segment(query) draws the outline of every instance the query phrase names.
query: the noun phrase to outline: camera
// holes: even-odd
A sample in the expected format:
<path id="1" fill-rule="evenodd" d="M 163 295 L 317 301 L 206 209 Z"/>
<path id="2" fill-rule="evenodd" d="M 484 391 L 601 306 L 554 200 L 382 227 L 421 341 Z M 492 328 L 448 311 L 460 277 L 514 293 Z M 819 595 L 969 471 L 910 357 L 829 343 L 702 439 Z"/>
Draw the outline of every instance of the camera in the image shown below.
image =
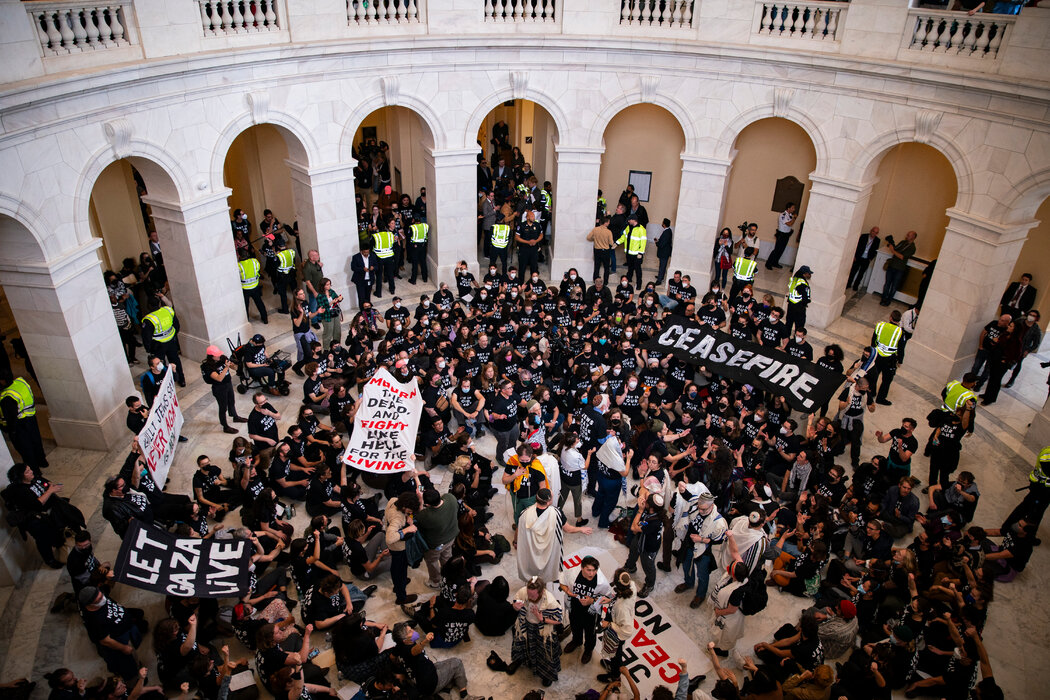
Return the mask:
<path id="1" fill-rule="evenodd" d="M 741 232 L 746 234 L 748 230 L 752 223 L 745 221 L 737 227 Z"/>
<path id="2" fill-rule="evenodd" d="M 894 235 L 890 234 L 885 237 L 886 242 L 890 245 L 895 245 L 895 241 L 893 236 Z"/>

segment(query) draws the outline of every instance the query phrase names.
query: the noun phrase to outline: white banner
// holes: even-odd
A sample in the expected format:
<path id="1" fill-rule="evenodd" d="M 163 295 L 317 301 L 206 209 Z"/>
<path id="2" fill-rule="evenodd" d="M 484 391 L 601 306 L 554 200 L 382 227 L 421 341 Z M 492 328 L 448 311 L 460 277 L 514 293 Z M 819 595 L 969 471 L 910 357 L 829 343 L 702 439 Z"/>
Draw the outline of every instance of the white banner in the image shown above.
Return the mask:
<path id="1" fill-rule="evenodd" d="M 399 383 L 385 368 L 380 368 L 363 389 L 354 421 L 354 430 L 343 458 L 344 463 L 360 470 L 380 474 L 387 474 L 414 469 L 414 449 L 420 418 L 424 404 L 415 378 L 408 384 Z"/>
<path id="2" fill-rule="evenodd" d="M 677 661 L 680 657 L 688 662 L 690 677 L 711 672 L 710 662 L 697 644 L 651 597 L 643 599 L 635 596 L 633 600 L 635 613 L 634 634 L 624 645 L 624 663 L 638 687 L 641 697 L 651 697 L 653 689 L 661 685 L 667 686 L 673 691 L 676 687 L 680 671 Z M 585 556 L 593 556 L 598 560 L 601 571 L 610 582 L 620 565 L 609 551 L 595 547 L 583 547 L 563 560 L 564 571 L 571 571 L 577 567 Z M 636 585 L 641 588 L 641 579 L 636 577 Z M 597 648 L 601 648 L 601 629 Z"/>
<path id="3" fill-rule="evenodd" d="M 154 481 L 160 489 L 164 488 L 184 421 L 176 394 L 173 369 L 169 368 L 166 372 L 150 410 L 145 426 L 137 437 L 141 450 Z"/>

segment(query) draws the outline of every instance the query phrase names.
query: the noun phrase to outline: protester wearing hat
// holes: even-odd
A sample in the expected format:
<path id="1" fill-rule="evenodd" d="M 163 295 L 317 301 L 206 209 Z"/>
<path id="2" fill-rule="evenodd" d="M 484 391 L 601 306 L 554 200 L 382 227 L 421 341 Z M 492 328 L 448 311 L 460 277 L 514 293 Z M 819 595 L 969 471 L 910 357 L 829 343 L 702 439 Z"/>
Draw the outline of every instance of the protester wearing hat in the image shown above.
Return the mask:
<path id="1" fill-rule="evenodd" d="M 822 610 L 816 610 L 814 614 L 819 622 L 819 637 L 824 650 L 825 658 L 834 659 L 845 656 L 855 648 L 859 630 L 856 605 L 851 600 L 841 600 L 837 607 L 829 607 Z"/>
<path id="2" fill-rule="evenodd" d="M 682 540 L 682 565 L 684 573 L 684 581 L 675 587 L 675 593 L 681 593 L 693 589 L 695 582 L 695 594 L 690 603 L 690 608 L 697 609 L 707 596 L 710 574 L 716 565 L 714 549 L 725 541 L 728 524 L 723 516 L 717 510 L 714 497 L 701 482 L 694 485 L 688 484 L 684 488 L 688 493 L 691 485 L 694 489 L 699 488 L 694 507 L 685 514 L 684 518 L 687 522 Z M 679 492 L 684 489 L 680 485 Z"/>
<path id="3" fill-rule="evenodd" d="M 205 382 L 211 386 L 211 391 L 217 402 L 219 411 L 219 421 L 225 433 L 230 434 L 237 434 L 238 430 L 230 426 L 227 421 L 227 417 L 231 417 L 236 423 L 246 423 L 247 419 L 242 417 L 237 414 L 235 403 L 235 395 L 231 375 L 235 367 L 235 363 L 224 355 L 216 345 L 209 345 L 206 349 L 206 358 L 201 364 L 202 376 Z"/>
<path id="4" fill-rule="evenodd" d="M 806 323 L 806 311 L 811 298 L 809 281 L 813 275 L 810 266 L 802 265 L 797 270 L 789 282 L 787 300 L 786 329 L 785 334 L 789 339 L 794 328 L 804 328 Z"/>
<path id="5" fill-rule="evenodd" d="M 105 596 L 96 586 L 86 586 L 79 591 L 78 600 L 82 619 L 90 639 L 105 662 L 109 671 L 127 680 L 137 678 L 139 669 L 135 656 L 135 651 L 142 641 L 142 635 L 149 629 L 141 609 L 124 607 Z"/>
<path id="6" fill-rule="evenodd" d="M 640 559 L 645 578 L 643 587 L 638 593 L 639 598 L 645 598 L 651 593 L 655 585 L 656 575 L 656 557 L 661 548 L 665 518 L 666 520 L 664 496 L 658 492 L 639 496 L 638 509 L 630 528 L 634 536 L 631 543 L 630 553 L 624 567 L 629 572 L 633 574 Z"/>
<path id="7" fill-rule="evenodd" d="M 523 510 L 518 521 L 517 540 L 517 553 L 518 575 L 524 581 L 536 575 L 550 581 L 557 581 L 563 557 L 563 533 L 580 533 L 588 535 L 593 533 L 592 528 L 570 525 L 565 522 L 565 517 L 560 508 L 553 507 L 553 494 L 549 488 L 543 487 L 537 492 L 533 504 Z"/>
<path id="8" fill-rule="evenodd" d="M 741 561 L 745 564 L 747 576 L 761 565 L 768 542 L 768 536 L 764 528 L 766 520 L 765 512 L 760 506 L 756 506 L 749 514 L 736 517 L 731 522 L 724 542 L 715 548 L 715 557 L 720 569 L 727 570 L 733 561 Z"/>

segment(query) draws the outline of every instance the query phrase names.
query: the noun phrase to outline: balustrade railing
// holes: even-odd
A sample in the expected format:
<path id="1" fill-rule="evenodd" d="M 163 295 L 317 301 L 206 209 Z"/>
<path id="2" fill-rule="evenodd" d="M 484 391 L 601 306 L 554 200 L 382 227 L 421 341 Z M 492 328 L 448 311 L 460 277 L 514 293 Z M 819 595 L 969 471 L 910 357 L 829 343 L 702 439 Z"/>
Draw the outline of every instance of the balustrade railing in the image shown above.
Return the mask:
<path id="1" fill-rule="evenodd" d="M 347 16 L 349 25 L 378 25 L 417 24 L 421 22 L 422 13 L 421 8 L 423 0 L 347 0 Z"/>
<path id="2" fill-rule="evenodd" d="M 500 22 L 504 23 L 517 22 L 540 23 L 555 23 L 555 0 L 484 0 L 484 21 L 489 22 Z"/>
<path id="3" fill-rule="evenodd" d="M 694 0 L 620 0 L 620 24 L 632 26 L 655 26 L 678 28 L 692 27 L 694 12 Z"/>
<path id="4" fill-rule="evenodd" d="M 808 39 L 819 41 L 837 41 L 839 28 L 843 22 L 848 3 L 840 2 L 761 2 L 757 34 L 769 36 Z"/>
<path id="5" fill-rule="evenodd" d="M 35 28 L 44 56 L 58 56 L 131 45 L 128 31 L 127 12 L 132 4 L 131 0 L 103 4 L 76 2 L 33 2 L 25 6 Z"/>
<path id="6" fill-rule="evenodd" d="M 934 12 L 923 10 L 911 10 L 909 24 L 911 35 L 907 48 L 918 51 L 987 59 L 996 59 L 1007 33 L 1016 21 L 1016 16 L 985 13 L 969 16 L 960 12 Z"/>
<path id="7" fill-rule="evenodd" d="M 277 13 L 277 0 L 197 0 L 204 35 L 210 37 L 278 31 L 281 27 L 281 20 Z"/>

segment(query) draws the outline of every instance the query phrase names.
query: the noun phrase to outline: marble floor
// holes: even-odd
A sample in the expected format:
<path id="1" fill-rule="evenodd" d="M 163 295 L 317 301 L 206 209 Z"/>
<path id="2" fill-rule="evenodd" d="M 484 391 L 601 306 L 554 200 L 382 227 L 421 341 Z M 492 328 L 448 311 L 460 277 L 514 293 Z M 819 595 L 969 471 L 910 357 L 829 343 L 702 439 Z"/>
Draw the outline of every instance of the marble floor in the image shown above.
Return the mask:
<path id="1" fill-rule="evenodd" d="M 57 595 L 69 589 L 68 574 L 43 567 L 26 573 L 19 586 L 0 590 L 0 682 L 26 677 L 42 682 L 42 673 L 63 665 L 90 679 L 105 672 L 76 615 L 48 612 Z M 960 467 L 976 473 L 982 495 L 975 523 L 995 528 L 1020 497 L 1013 490 L 1023 485 L 1034 455 L 1020 444 L 1028 423 L 1045 396 L 1046 373 L 1030 360 L 1025 366 L 1015 388 L 1004 391 L 996 405 L 979 409 L 978 431 L 967 441 Z M 984 635 L 996 675 L 1008 698 L 1048 697 L 1050 666 L 1044 662 L 1050 643 L 1050 605 L 1038 602 L 1041 575 L 1050 568 L 1050 547 L 1038 548 L 1027 570 L 1011 584 L 999 584 Z M 120 541 L 100 515 L 102 482 L 117 471 L 125 456 L 124 448 L 105 453 L 55 447 L 50 451 L 47 477 L 65 483 L 65 493 L 86 513 L 100 559 L 113 560 Z M 209 454 L 215 464 L 224 465 L 231 440 L 216 423 L 214 399 L 201 380 L 193 358 L 186 358 L 188 386 L 179 392 L 186 418 L 183 431 L 190 441 L 179 446 L 169 489 L 187 493 L 196 455 Z M 490 672 L 483 662 L 492 648 L 509 660 L 510 637 L 490 639 L 475 633 L 471 642 L 451 651 L 432 651 L 433 659 L 459 655 L 467 667 L 471 692 L 505 700 L 517 699 L 538 684 L 526 669 L 511 677 Z M 891 390 L 892 407 L 881 406 L 867 422 L 869 431 L 893 429 L 906 414 L 922 418 L 934 404 L 939 389 L 904 365 Z M 810 339 L 815 347 L 837 341 L 852 359 L 869 339 L 873 323 L 886 315 L 876 297 L 860 295 L 849 297 L 843 317 L 825 331 L 812 330 Z M 711 614 L 708 603 L 696 611 L 688 608 L 689 594 L 675 595 L 672 589 L 680 580 L 680 573 L 659 573 L 653 599 L 702 648 L 711 636 Z M 748 620 L 738 653 L 767 638 L 784 622 L 796 621 L 804 601 L 772 591 L 768 609 Z M 547 696 L 566 699 L 589 688 L 601 687 L 593 677 L 600 671 L 597 658 L 583 668 L 578 653 L 564 658 L 560 679 Z M 367 606 L 369 618 L 392 624 L 405 618 L 393 602 L 388 578 Z M 153 623 L 163 616 L 158 596 L 118 585 L 113 597 L 126 605 L 144 608 Z M 591 536 L 566 535 L 566 553 L 582 545 L 601 547 L 622 562 L 627 551 L 602 530 Z M 287 318 L 274 314 L 267 327 L 255 321 L 256 331 L 267 335 L 269 348 L 292 346 Z M 787 269 L 772 274 L 761 269 L 758 286 L 782 296 L 787 282 Z M 518 584 L 513 557 L 487 569 L 484 577 L 506 576 L 514 591 Z M 287 417 L 293 415 L 302 391 L 295 381 L 292 396 L 272 400 Z M 419 294 L 433 289 L 399 282 L 397 291 L 414 307 Z M 504 509 L 496 506 L 492 528 L 510 537 L 509 519 Z M 427 596 L 422 570 L 414 570 L 409 591 Z M 691 673 L 709 672 L 706 658 L 689 658 Z M 147 642 L 139 650 L 140 660 L 154 669 L 153 653 Z M 491 437 L 481 439 L 478 451 L 491 457 L 494 443 Z M 237 396 L 241 413 L 248 413 L 249 397 Z M 294 520 L 298 529 L 308 520 L 302 508 Z M 865 446 L 864 457 L 875 454 L 873 438 Z M 919 458 L 917 476 L 925 476 L 925 458 Z M 1050 520 L 1040 535 L 1050 542 Z M 244 651 L 235 641 L 230 644 L 235 656 Z M 46 697 L 43 682 L 33 697 Z M 383 296 L 380 310 L 390 303 L 390 296 Z M 740 666 L 739 655 L 733 654 L 731 665 Z M 332 670 L 329 680 L 341 685 Z M 710 689 L 714 680 L 708 679 L 702 687 Z"/>

